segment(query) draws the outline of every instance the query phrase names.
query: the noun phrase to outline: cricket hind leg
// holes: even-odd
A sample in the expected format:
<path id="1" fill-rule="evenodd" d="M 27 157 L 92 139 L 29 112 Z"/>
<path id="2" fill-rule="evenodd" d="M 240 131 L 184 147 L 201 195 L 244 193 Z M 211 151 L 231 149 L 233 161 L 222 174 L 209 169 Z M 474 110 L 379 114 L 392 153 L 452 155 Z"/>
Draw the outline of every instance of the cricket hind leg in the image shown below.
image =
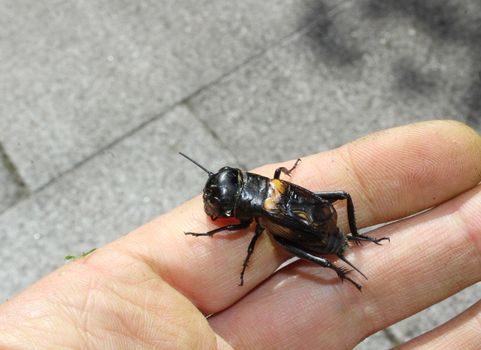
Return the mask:
<path id="1" fill-rule="evenodd" d="M 273 238 L 285 249 L 296 256 L 302 259 L 313 262 L 321 266 L 334 270 L 338 276 L 342 281 L 346 280 L 350 282 L 361 292 L 362 286 L 346 275 L 352 271 L 345 268 L 339 267 L 335 265 L 325 258 L 314 255 L 291 242 L 277 235 L 273 235 Z"/>
<path id="2" fill-rule="evenodd" d="M 289 176 L 297 166 L 301 159 L 297 159 L 294 165 L 289 169 L 288 169 L 284 167 L 280 167 L 276 169 L 274 175 L 274 179 L 279 179 L 281 174 L 281 172 Z"/>
<path id="3" fill-rule="evenodd" d="M 389 237 L 383 237 L 379 239 L 365 235 L 359 234 L 357 227 L 355 216 L 355 211 L 353 202 L 351 197 L 349 193 L 344 191 L 332 191 L 328 192 L 315 192 L 316 195 L 331 202 L 331 203 L 340 200 L 346 200 L 347 204 L 347 214 L 348 222 L 351 233 L 347 236 L 348 240 L 353 241 L 357 244 L 359 244 L 363 241 L 367 241 L 372 242 L 378 245 L 381 245 L 381 241 L 385 240 L 390 241 Z"/>
<path id="4" fill-rule="evenodd" d="M 344 191 L 330 191 L 328 192 L 315 192 L 315 196 L 316 195 L 331 202 L 332 203 L 338 200 L 346 200 L 347 204 L 347 215 L 350 231 L 353 236 L 357 236 L 359 235 L 356 222 L 354 205 L 351 197 L 349 193 Z"/>

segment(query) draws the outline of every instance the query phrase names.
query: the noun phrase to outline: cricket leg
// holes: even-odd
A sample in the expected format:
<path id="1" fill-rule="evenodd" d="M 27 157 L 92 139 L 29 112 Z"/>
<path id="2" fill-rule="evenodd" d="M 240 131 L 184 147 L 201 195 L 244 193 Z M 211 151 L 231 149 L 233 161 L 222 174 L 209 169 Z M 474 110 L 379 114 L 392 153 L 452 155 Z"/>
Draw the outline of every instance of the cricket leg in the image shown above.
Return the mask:
<path id="1" fill-rule="evenodd" d="M 248 262 L 254 250 L 255 246 L 257 240 L 263 232 L 264 228 L 256 221 L 257 223 L 254 235 L 250 242 L 247 250 L 247 254 L 245 258 L 243 263 L 243 267 L 240 276 L 240 282 L 239 286 L 242 286 L 244 283 L 244 274 L 246 269 L 248 265 Z"/>
<path id="2" fill-rule="evenodd" d="M 353 284 L 360 292 L 362 287 L 362 286 L 347 276 L 350 271 L 344 268 L 339 267 L 335 265 L 325 258 L 319 257 L 308 252 L 299 247 L 293 243 L 279 236 L 273 235 L 274 239 L 285 249 L 296 256 L 302 259 L 313 262 L 321 266 L 334 270 L 337 274 L 341 281 L 347 280 Z"/>
<path id="3" fill-rule="evenodd" d="M 350 235 L 347 235 L 348 240 L 358 243 L 362 241 L 369 241 L 381 246 L 380 242 L 384 240 L 390 240 L 389 237 L 383 237 L 378 239 L 370 236 L 364 235 L 359 234 L 356 223 L 354 206 L 350 194 L 344 191 L 332 191 L 330 192 L 316 192 L 315 194 L 320 197 L 324 199 L 328 200 L 332 202 L 339 200 L 346 200 L 347 204 L 347 214 L 348 222 L 351 233 Z"/>
<path id="4" fill-rule="evenodd" d="M 274 179 L 279 179 L 281 174 L 281 172 L 289 176 L 292 172 L 297 166 L 301 159 L 299 159 L 301 158 L 297 159 L 293 167 L 289 169 L 288 169 L 284 167 L 280 167 L 276 169 L 274 175 Z"/>
<path id="5" fill-rule="evenodd" d="M 248 220 L 250 221 L 243 221 L 238 224 L 234 224 L 228 225 L 211 230 L 207 232 L 203 233 L 185 232 L 186 235 L 201 236 L 212 236 L 216 233 L 224 231 L 237 231 L 246 228 L 251 224 L 252 220 Z"/>

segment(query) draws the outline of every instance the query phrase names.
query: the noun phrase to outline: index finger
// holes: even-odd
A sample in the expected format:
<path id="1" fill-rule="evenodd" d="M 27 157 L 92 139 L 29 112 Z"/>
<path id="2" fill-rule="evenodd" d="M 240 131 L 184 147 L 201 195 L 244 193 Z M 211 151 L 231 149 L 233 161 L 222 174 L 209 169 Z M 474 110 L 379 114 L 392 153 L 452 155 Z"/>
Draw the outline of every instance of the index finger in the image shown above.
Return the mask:
<path id="1" fill-rule="evenodd" d="M 314 191 L 345 190 L 352 195 L 356 209 L 358 226 L 363 227 L 390 220 L 397 219 L 441 203 L 474 186 L 481 180 L 481 140 L 473 130 L 458 122 L 444 121 L 434 121 L 400 127 L 376 133 L 334 150 L 306 157 L 293 174 L 291 181 Z M 258 284 L 272 274 L 288 255 L 271 243 L 268 235 L 262 235 L 257 244 L 246 273 L 246 284 L 242 287 L 238 286 L 241 268 L 251 236 L 250 229 L 227 235 L 219 234 L 213 238 L 185 236 L 183 232 L 205 232 L 218 226 L 205 215 L 200 197 L 198 197 L 134 231 L 122 239 L 113 243 L 112 247 L 133 255 L 145 262 L 165 280 L 184 294 L 206 314 L 218 312 L 238 300 Z M 259 168 L 258 173 L 271 177 L 278 166 L 292 166 L 292 162 L 280 163 Z M 90 258 L 92 263 L 97 259 L 103 259 L 102 254 L 96 254 Z M 342 219 L 340 226 L 346 226 Z"/>

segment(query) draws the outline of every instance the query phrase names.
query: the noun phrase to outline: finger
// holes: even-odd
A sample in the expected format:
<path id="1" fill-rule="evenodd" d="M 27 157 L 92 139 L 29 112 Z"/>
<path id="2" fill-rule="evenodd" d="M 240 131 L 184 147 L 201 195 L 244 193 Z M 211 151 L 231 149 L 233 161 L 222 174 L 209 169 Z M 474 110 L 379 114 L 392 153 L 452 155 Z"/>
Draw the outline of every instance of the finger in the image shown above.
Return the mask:
<path id="1" fill-rule="evenodd" d="M 213 332 L 205 318 L 191 302 L 152 271 L 147 264 L 140 262 L 128 255 L 103 249 L 99 249 L 90 255 L 61 267 L 15 297 L 0 306 L 0 349 L 210 349 L 229 349 L 224 340 Z M 90 264 L 90 259 L 95 256 L 97 260 L 105 258 L 105 265 Z"/>
<path id="2" fill-rule="evenodd" d="M 462 313 L 444 324 L 402 345 L 399 349 L 405 350 L 412 349 L 439 349 L 443 348 L 448 349 L 481 349 L 481 324 L 480 320 L 481 314 L 481 302 L 478 302 Z"/>
<path id="3" fill-rule="evenodd" d="M 463 124 L 453 121 L 431 121 L 385 130 L 372 134 L 329 152 L 322 153 L 305 158 L 291 180 L 315 191 L 344 190 L 350 193 L 356 206 L 356 218 L 359 226 L 363 227 L 398 219 L 439 204 L 476 185 L 481 177 L 481 138 L 475 131 Z M 341 221 L 342 226 L 347 229 L 347 225 Z"/>
<path id="4" fill-rule="evenodd" d="M 347 190 L 352 194 L 357 211 L 358 222 L 361 227 L 397 218 L 442 202 L 480 182 L 481 141 L 473 130 L 459 123 L 438 121 L 397 128 L 378 133 L 332 151 L 304 158 L 292 175 L 291 181 L 313 190 Z M 217 226 L 205 214 L 199 197 L 184 205 L 137 230 L 115 244 L 116 248 L 129 252 L 148 262 L 157 272 L 172 285 L 180 290 L 207 314 L 219 311 L 230 305 L 271 274 L 287 256 L 283 251 L 275 248 L 265 233 L 258 241 L 246 273 L 246 285 L 238 288 L 240 270 L 245 256 L 252 229 L 226 234 L 220 234 L 214 238 L 185 236 L 184 232 L 204 232 Z M 277 166 L 293 166 L 290 162 L 260 168 L 259 173 L 271 176 Z"/>
<path id="5" fill-rule="evenodd" d="M 279 272 L 235 305 L 211 318 L 213 329 L 236 348 L 265 347 L 278 349 L 303 347 L 308 348 L 352 348 L 366 337 L 439 301 L 481 280 L 481 222 L 479 215 L 481 208 L 481 185 L 470 191 L 434 209 L 410 218 L 402 220 L 377 230 L 376 236 L 390 236 L 391 242 L 382 246 L 367 245 L 351 252 L 348 259 L 368 276 L 369 280 L 365 282 L 361 293 L 348 283 L 341 284 L 333 272 L 307 263 L 297 263 Z M 360 280 L 358 275 L 352 273 L 351 277 Z M 255 320 L 256 327 L 250 327 Z"/>

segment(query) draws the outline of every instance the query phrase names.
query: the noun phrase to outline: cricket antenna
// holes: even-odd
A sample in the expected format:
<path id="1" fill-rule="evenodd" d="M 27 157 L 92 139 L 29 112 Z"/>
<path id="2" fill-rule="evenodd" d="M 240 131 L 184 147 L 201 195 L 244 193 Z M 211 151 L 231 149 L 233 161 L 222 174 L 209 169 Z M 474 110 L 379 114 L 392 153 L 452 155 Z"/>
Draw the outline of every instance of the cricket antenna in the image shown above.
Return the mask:
<path id="1" fill-rule="evenodd" d="M 203 170 L 210 176 L 214 174 L 208 170 L 197 162 L 183 153 L 181 152 L 179 152 L 179 154 L 189 160 Z"/>

